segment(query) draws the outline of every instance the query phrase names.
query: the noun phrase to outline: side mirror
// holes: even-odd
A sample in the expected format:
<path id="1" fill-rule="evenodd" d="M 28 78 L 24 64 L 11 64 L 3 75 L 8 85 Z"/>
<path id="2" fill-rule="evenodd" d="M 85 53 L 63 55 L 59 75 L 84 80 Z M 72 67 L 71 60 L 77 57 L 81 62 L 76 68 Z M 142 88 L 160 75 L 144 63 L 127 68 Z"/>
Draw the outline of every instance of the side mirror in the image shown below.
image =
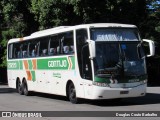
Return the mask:
<path id="1" fill-rule="evenodd" d="M 87 40 L 87 42 L 89 46 L 90 55 L 90 59 L 92 59 L 96 57 L 96 50 L 94 49 L 96 49 L 95 45 L 95 41 L 91 40 Z"/>
<path id="2" fill-rule="evenodd" d="M 149 49 L 149 54 L 146 56 L 149 57 L 156 55 L 155 54 L 155 46 L 154 41 L 146 39 L 143 39 L 143 43 L 148 43 Z"/>

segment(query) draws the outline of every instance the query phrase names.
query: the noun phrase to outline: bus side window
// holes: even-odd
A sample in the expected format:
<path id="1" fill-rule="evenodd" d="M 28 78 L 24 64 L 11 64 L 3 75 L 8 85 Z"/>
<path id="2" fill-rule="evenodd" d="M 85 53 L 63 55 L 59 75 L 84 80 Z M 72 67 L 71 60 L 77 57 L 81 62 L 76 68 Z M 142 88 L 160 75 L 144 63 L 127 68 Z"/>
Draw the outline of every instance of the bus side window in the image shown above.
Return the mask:
<path id="1" fill-rule="evenodd" d="M 30 57 L 36 57 L 37 49 L 38 49 L 36 44 L 31 44 L 30 47 Z"/>
<path id="2" fill-rule="evenodd" d="M 60 51 L 59 44 L 58 36 L 56 35 L 52 36 L 51 37 L 49 43 L 50 47 L 49 45 L 49 55 L 55 55 L 59 54 Z"/>
<path id="3" fill-rule="evenodd" d="M 61 53 L 60 46 L 57 46 L 56 51 L 57 49 L 57 54 L 60 54 Z"/>
<path id="4" fill-rule="evenodd" d="M 36 56 L 37 48 L 36 44 L 35 46 L 32 50 L 32 52 L 31 56 L 34 57 Z"/>
<path id="5" fill-rule="evenodd" d="M 18 48 L 18 52 L 17 55 L 18 53 L 18 58 L 22 58 L 22 49 L 23 45 L 21 44 Z"/>
<path id="6" fill-rule="evenodd" d="M 27 56 L 27 51 L 24 50 L 22 53 L 23 54 L 23 58 L 26 58 Z"/>
<path id="7" fill-rule="evenodd" d="M 13 58 L 17 58 L 17 50 L 18 49 L 14 48 L 13 53 Z"/>
<path id="8" fill-rule="evenodd" d="M 68 54 L 69 52 L 69 46 L 65 46 L 63 47 L 64 53 L 64 54 Z"/>
<path id="9" fill-rule="evenodd" d="M 40 56 L 47 56 L 48 54 L 48 47 L 49 41 L 49 37 L 44 37 L 39 39 L 40 41 L 40 47 L 39 48 Z"/>
<path id="10" fill-rule="evenodd" d="M 30 43 L 29 44 L 29 57 L 35 57 L 39 56 L 39 43 L 40 45 L 39 41 L 35 40 L 34 40 Z"/>
<path id="11" fill-rule="evenodd" d="M 74 46 L 73 39 L 73 31 L 68 31 L 70 32 L 63 33 L 62 36 L 64 36 L 63 39 L 63 41 L 60 41 L 64 43 L 61 43 L 63 48 L 63 52 L 62 50 L 63 53 L 61 54 L 73 54 L 74 53 L 74 49 L 72 48 L 74 48 L 73 44 Z"/>
<path id="12" fill-rule="evenodd" d="M 74 46 L 72 45 L 71 44 L 70 49 L 71 53 L 74 53 Z"/>
<path id="13" fill-rule="evenodd" d="M 15 55 L 13 55 L 15 59 L 19 58 L 19 56 L 18 56 L 20 49 L 19 51 L 19 46 L 21 46 L 17 43 L 14 43 L 14 53 L 13 54 Z"/>
<path id="14" fill-rule="evenodd" d="M 28 56 L 28 42 L 23 42 L 22 45 L 22 49 L 21 47 L 22 51 L 22 56 L 23 58 L 27 58 Z"/>
<path id="15" fill-rule="evenodd" d="M 8 49 L 8 58 L 10 59 L 14 58 L 13 53 L 14 55 L 13 44 L 9 44 Z"/>
<path id="16" fill-rule="evenodd" d="M 54 48 L 50 48 L 49 53 L 49 55 L 53 55 L 57 53 L 56 52 L 55 50 L 57 49 Z"/>
<path id="17" fill-rule="evenodd" d="M 74 53 L 74 46 L 72 45 L 68 45 L 70 46 L 65 46 L 63 47 L 64 53 L 65 54 L 70 54 Z"/>

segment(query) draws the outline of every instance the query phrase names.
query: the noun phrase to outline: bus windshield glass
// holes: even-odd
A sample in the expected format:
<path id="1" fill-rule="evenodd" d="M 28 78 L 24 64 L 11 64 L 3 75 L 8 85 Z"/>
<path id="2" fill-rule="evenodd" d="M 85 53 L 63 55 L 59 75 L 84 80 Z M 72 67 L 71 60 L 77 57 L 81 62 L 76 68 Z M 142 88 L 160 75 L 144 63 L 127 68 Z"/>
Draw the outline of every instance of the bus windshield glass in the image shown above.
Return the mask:
<path id="1" fill-rule="evenodd" d="M 124 78 L 139 78 L 146 75 L 145 65 L 145 61 L 144 58 L 140 58 L 137 51 L 137 47 L 139 43 L 138 38 L 135 31 L 133 30 L 129 30 L 128 32 L 124 30 L 125 31 L 120 30 L 116 30 L 116 31 L 113 35 L 113 31 L 111 32 L 110 30 L 98 29 L 101 31 L 97 32 L 99 31 L 95 29 L 90 33 L 92 33 L 91 37 L 93 37 L 91 39 L 96 41 L 96 56 L 94 60 L 94 62 L 95 76 L 101 78 L 108 78 L 115 77 L 113 78 L 124 80 Z M 141 47 L 140 51 L 141 55 L 144 55 L 143 49 Z M 110 31 L 110 36 L 108 32 L 108 31 Z M 120 35 L 121 34 L 119 32 L 124 33 Z M 96 31 L 96 33 L 92 32 L 95 31 Z M 104 31 L 107 31 L 106 34 Z M 117 34 L 115 33 L 119 33 L 119 35 Z M 98 35 L 97 36 L 97 37 L 94 36 Z"/>
<path id="2" fill-rule="evenodd" d="M 137 52 L 137 48 L 138 42 L 127 43 L 111 43 L 97 42 L 96 45 L 96 50 L 95 67 L 97 72 L 99 71 L 113 69 L 117 69 L 118 71 L 118 66 L 120 69 L 124 68 L 125 75 L 143 75 L 145 74 L 144 65 L 144 60 L 139 58 Z"/>

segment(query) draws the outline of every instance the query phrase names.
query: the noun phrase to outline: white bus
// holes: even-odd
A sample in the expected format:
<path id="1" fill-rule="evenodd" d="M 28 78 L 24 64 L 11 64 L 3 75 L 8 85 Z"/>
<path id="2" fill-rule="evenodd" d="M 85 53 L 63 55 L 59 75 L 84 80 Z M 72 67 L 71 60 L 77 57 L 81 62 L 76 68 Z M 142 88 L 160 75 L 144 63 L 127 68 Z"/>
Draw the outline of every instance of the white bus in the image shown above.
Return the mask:
<path id="1" fill-rule="evenodd" d="M 147 40 L 142 40 L 135 25 L 103 23 L 99 23 L 97 24 L 88 24 L 73 26 L 62 26 L 37 32 L 34 33 L 27 37 L 11 39 L 8 43 L 7 61 L 8 75 L 8 83 L 9 87 L 18 89 L 19 94 L 28 95 L 32 91 L 54 94 L 65 96 L 67 96 L 72 103 L 77 103 L 79 98 L 90 99 L 94 100 L 99 99 L 108 99 L 123 98 L 143 96 L 146 94 L 147 78 L 146 65 L 145 58 L 154 55 L 154 42 Z M 149 44 L 149 51 L 148 55 L 144 54 L 143 41 Z"/>

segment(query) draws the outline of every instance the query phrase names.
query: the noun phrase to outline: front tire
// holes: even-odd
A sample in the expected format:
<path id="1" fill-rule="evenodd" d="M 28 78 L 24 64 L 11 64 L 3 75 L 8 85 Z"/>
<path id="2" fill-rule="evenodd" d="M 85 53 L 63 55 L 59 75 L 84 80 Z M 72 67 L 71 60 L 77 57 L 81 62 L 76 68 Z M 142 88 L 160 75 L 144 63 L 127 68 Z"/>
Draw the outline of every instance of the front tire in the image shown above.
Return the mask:
<path id="1" fill-rule="evenodd" d="M 76 96 L 76 91 L 73 83 L 70 83 L 68 90 L 68 93 L 69 101 L 74 104 L 78 103 L 78 100 Z"/>

